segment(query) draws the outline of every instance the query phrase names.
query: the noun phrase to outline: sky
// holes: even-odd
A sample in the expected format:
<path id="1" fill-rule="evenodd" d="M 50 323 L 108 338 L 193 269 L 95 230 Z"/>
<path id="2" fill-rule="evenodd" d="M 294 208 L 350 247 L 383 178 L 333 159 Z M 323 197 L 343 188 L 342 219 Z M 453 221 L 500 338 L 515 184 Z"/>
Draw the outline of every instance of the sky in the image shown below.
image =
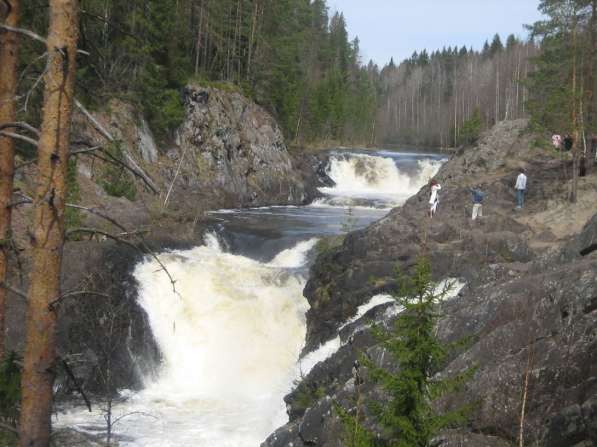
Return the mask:
<path id="1" fill-rule="evenodd" d="M 371 59 L 380 65 L 385 65 L 393 56 L 395 61 L 399 62 L 411 56 L 414 51 L 425 49 L 431 51 L 447 46 L 471 46 L 476 49 L 482 48 L 484 41 L 492 39 L 495 33 L 499 33 L 504 41 L 510 33 L 524 38 L 528 34 L 522 25 L 532 23 L 541 18 L 537 8 L 540 0 L 328 0 L 330 15 L 337 10 L 343 12 L 348 24 L 348 30 L 352 38 L 359 36 L 363 62 L 367 62 Z"/>

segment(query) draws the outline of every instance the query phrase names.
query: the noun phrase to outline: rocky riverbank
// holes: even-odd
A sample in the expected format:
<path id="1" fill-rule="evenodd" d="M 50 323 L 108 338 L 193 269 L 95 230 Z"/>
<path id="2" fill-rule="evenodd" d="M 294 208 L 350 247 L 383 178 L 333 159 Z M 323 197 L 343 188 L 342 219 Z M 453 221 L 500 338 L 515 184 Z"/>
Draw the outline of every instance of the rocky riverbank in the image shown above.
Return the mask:
<path id="1" fill-rule="evenodd" d="M 63 288 L 64 292 L 89 291 L 63 300 L 57 308 L 59 313 L 58 350 L 61 359 L 66 360 L 86 391 L 106 395 L 117 389 L 141 387 L 140 378 L 150 373 L 160 357 L 144 313 L 137 306 L 131 270 L 150 246 L 155 251 L 199 244 L 209 218 L 207 211 L 223 208 L 274 205 L 299 205 L 310 201 L 317 195 L 319 159 L 315 156 L 290 155 L 281 131 L 274 118 L 263 109 L 239 93 L 189 84 L 184 91 L 185 119 L 170 142 L 157 142 L 147 123 L 132 105 L 115 98 L 92 113 L 93 121 L 81 113 L 74 118 L 72 142 L 76 149 L 104 145 L 108 154 L 127 163 L 135 172 L 119 169 L 89 154 L 79 155 L 70 183 L 71 190 L 77 192 L 68 200 L 92 209 L 92 213 L 81 211 L 69 215 L 69 230 L 79 227 L 98 230 L 121 237 L 125 245 L 100 235 L 66 242 L 63 267 Z M 29 208 L 23 205 L 14 215 L 14 232 L 20 256 L 14 259 L 11 284 L 27 291 L 27 273 L 29 264 L 27 227 Z M 7 337 L 9 349 L 22 351 L 24 343 L 25 302 L 13 295 L 9 303 Z M 33 164 L 18 172 L 17 186 L 22 193 L 32 195 L 36 174 Z M 57 388 L 69 395 L 76 387 L 66 371 L 59 367 Z M 110 383 L 104 380 L 109 367 Z M 143 235 L 144 242 L 139 246 L 139 234 Z M 137 251 L 126 243 L 141 247 Z"/>
<path id="2" fill-rule="evenodd" d="M 409 272 L 419 255 L 429 256 L 437 282 L 452 277 L 466 284 L 457 296 L 443 305 L 439 333 L 445 342 L 471 336 L 475 342 L 452 359 L 441 373 L 448 375 L 476 364 L 478 369 L 463 391 L 437 404 L 447 408 L 470 402 L 476 406 L 468 426 L 445 434 L 442 445 L 477 446 L 509 446 L 519 435 L 523 394 L 525 403 L 524 434 L 527 444 L 554 447 L 593 445 L 597 440 L 597 256 L 594 251 L 597 232 L 597 174 L 580 179 L 578 204 L 568 204 L 570 165 L 548 150 L 535 148 L 524 121 L 502 122 L 482 138 L 476 147 L 457 152 L 436 175 L 443 187 L 438 215 L 432 220 L 426 217 L 429 188 L 424 188 L 401 207 L 367 229 L 350 234 L 342 245 L 321 254 L 313 267 L 305 292 L 310 304 L 306 353 L 339 336 L 342 347 L 327 360 L 317 365 L 286 399 L 291 420 L 262 445 L 267 446 L 342 446 L 343 427 L 333 408 L 333 401 L 355 411 L 355 394 L 352 364 L 363 353 L 375 361 L 396 368 L 369 332 L 370 322 L 389 326 L 395 317 L 391 303 L 372 309 L 357 321 L 343 328 L 344 323 L 356 314 L 358 307 L 377 295 L 395 291 L 395 267 Z M 518 167 L 525 167 L 530 181 L 525 210 L 514 211 L 514 181 Z M 476 222 L 470 221 L 471 202 L 469 188 L 478 184 L 487 194 L 483 218 Z M 383 399 L 383 395 L 362 370 L 366 382 L 361 388 L 361 402 Z M 366 424 L 376 432 L 376 426 L 366 416 Z"/>

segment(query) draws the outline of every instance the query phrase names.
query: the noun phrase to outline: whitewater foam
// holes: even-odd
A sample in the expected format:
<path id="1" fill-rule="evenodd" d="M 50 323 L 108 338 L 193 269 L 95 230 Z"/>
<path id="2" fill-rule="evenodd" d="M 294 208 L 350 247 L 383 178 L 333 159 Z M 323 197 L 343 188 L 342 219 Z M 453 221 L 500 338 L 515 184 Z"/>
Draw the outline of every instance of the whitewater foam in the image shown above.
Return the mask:
<path id="1" fill-rule="evenodd" d="M 331 155 L 326 174 L 334 181 L 335 186 L 319 188 L 320 192 L 330 197 L 331 205 L 339 206 L 343 204 L 342 199 L 353 201 L 358 198 L 383 204 L 387 207 L 394 207 L 402 204 L 410 197 L 415 194 L 436 174 L 443 163 L 443 160 L 431 159 L 418 160 L 415 171 L 410 173 L 400 169 L 393 158 L 380 156 L 355 153 L 351 154 Z"/>
<path id="2" fill-rule="evenodd" d="M 144 390 L 114 408 L 115 416 L 132 412 L 115 427 L 115 432 L 126 437 L 120 445 L 141 446 L 196 446 L 253 447 L 259 445 L 271 432 L 288 421 L 283 400 L 298 377 L 297 361 L 305 340 L 306 330 L 305 314 L 309 306 L 302 294 L 305 278 L 292 270 L 306 263 L 307 255 L 318 240 L 313 239 L 299 243 L 293 248 L 282 252 L 268 264 L 223 252 L 215 234 L 209 233 L 205 238 L 207 245 L 190 250 L 169 252 L 159 257 L 176 282 L 177 294 L 173 292 L 171 284 L 154 260 L 149 259 L 135 267 L 134 275 L 139 284 L 138 301 L 147 314 L 151 328 L 163 358 L 157 379 L 148 379 Z M 101 410 L 91 414 L 79 410 L 58 414 L 57 425 L 74 427 L 84 430 L 91 425 L 101 426 L 103 417 Z"/>

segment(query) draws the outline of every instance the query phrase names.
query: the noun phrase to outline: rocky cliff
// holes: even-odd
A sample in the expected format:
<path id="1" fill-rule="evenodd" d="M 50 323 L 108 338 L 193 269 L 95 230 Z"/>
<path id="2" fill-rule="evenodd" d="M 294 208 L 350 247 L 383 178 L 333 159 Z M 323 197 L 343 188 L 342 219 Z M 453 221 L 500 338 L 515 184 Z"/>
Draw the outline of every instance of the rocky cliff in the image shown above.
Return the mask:
<path id="1" fill-rule="evenodd" d="M 524 430 L 527 445 L 562 446 L 588 446 L 597 441 L 597 260 L 595 250 L 597 175 L 580 179 L 579 204 L 568 204 L 570 164 L 549 151 L 534 148 L 524 121 L 500 123 L 474 147 L 455 154 L 436 177 L 443 186 L 438 214 L 431 220 L 426 215 L 429 190 L 425 187 L 402 207 L 365 230 L 350 234 L 342 246 L 319 255 L 305 292 L 309 302 L 307 352 L 338 336 L 342 347 L 327 360 L 317 365 L 287 398 L 291 422 L 265 441 L 264 446 L 342 446 L 343 426 L 332 407 L 335 400 L 354 412 L 356 395 L 351 365 L 362 354 L 391 368 L 397 368 L 370 335 L 370 322 L 388 326 L 396 316 L 391 303 L 375 308 L 353 324 L 343 327 L 344 323 L 356 314 L 357 308 L 379 294 L 395 291 L 394 268 L 409 271 L 419 255 L 426 254 L 431 260 L 436 281 L 454 277 L 467 284 L 454 299 L 444 303 L 438 333 L 447 342 L 472 337 L 472 345 L 452 358 L 441 373 L 448 375 L 476 364 L 479 368 L 464 390 L 437 404 L 449 408 L 468 402 L 476 405 L 469 424 L 458 431 L 446 432 L 438 442 L 443 445 L 474 446 L 508 446 L 518 437 L 524 384 L 528 376 Z M 517 167 L 525 167 L 530 181 L 526 209 L 514 211 L 514 181 Z M 472 186 L 479 186 L 488 193 L 483 218 L 475 222 L 470 220 Z M 376 385 L 368 381 L 363 370 L 362 402 L 384 399 Z M 375 430 L 370 419 L 365 423 Z"/>
<path id="2" fill-rule="evenodd" d="M 90 155 L 79 156 L 78 163 L 79 176 L 84 202 L 99 206 L 136 225 L 153 223 L 157 220 L 197 221 L 205 211 L 218 208 L 294 204 L 303 204 L 316 194 L 313 171 L 301 158 L 292 159 L 279 127 L 271 115 L 240 93 L 190 84 L 184 91 L 185 118 L 172 141 L 157 144 L 147 123 L 131 105 L 115 99 L 93 115 L 97 123 L 105 132 L 90 124 L 86 116 L 80 115 L 75 120 L 75 140 L 92 146 L 106 144 L 105 133 L 111 134 L 113 141 L 109 146 L 110 153 L 132 165 L 140 176 L 125 172 L 119 176 L 107 175 L 106 163 Z M 108 183 L 126 180 L 127 184 L 112 189 Z"/>

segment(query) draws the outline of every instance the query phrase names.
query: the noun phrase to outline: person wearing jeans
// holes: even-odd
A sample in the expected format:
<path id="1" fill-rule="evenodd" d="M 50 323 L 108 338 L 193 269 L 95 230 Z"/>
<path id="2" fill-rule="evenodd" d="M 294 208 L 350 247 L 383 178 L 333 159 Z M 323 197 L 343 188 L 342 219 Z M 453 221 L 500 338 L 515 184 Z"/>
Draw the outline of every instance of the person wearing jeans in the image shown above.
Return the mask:
<path id="1" fill-rule="evenodd" d="M 527 177 L 525 173 L 524 169 L 521 168 L 517 179 L 515 188 L 516 190 L 517 205 L 516 209 L 522 209 L 524 206 L 526 189 L 527 187 Z"/>

